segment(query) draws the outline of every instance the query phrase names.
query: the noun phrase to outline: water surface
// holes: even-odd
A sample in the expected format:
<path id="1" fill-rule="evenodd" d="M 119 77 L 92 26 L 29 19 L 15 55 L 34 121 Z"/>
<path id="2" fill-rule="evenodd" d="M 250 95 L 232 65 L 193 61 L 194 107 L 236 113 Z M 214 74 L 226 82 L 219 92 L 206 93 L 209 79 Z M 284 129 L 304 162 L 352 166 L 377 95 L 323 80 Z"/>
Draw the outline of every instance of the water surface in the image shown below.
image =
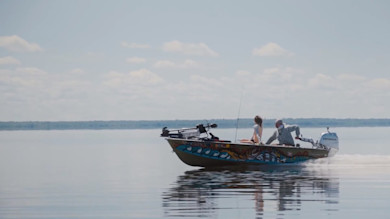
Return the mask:
<path id="1" fill-rule="evenodd" d="M 159 138 L 160 130 L 138 130 L 28 131 L 0 132 L 0 218 L 176 218 L 181 217 L 236 218 L 366 218 L 370 217 L 387 218 L 390 213 L 390 151 L 386 136 L 390 132 L 390 128 L 338 128 L 333 130 L 339 134 L 341 150 L 335 158 L 318 160 L 299 165 L 267 167 L 225 169 L 205 169 L 187 166 L 178 159 L 164 139 Z M 217 129 L 212 132 L 222 138 L 231 139 L 235 136 L 235 129 Z M 307 136 L 317 137 L 325 129 L 302 129 L 302 133 Z M 251 133 L 251 129 L 239 129 L 237 138 L 247 138 Z M 264 136 L 271 136 L 273 129 L 264 129 Z"/>

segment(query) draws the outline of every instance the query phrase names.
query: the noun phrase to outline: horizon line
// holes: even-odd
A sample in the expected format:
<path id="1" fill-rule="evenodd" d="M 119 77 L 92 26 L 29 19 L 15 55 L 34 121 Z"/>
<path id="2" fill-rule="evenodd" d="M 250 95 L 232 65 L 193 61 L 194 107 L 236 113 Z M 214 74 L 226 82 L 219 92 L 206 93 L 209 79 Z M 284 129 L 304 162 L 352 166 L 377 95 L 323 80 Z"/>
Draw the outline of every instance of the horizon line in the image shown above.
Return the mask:
<path id="1" fill-rule="evenodd" d="M 252 118 L 213 118 L 211 119 L 148 119 L 144 119 L 132 120 L 134 119 L 126 120 L 122 119 L 112 120 L 34 120 L 14 121 L 10 120 L 6 121 L 0 121 L 1 122 L 113 122 L 118 121 L 145 122 L 166 121 L 195 121 L 206 120 L 204 121 L 211 120 L 229 120 L 254 119 Z M 296 120 L 301 119 L 299 120 L 316 119 L 339 120 L 389 120 L 390 118 L 345 118 L 323 117 L 306 117 L 308 118 L 299 117 L 295 118 L 291 117 L 284 117 L 280 118 L 263 118 L 263 120 L 274 120 L 278 119 L 287 120 Z"/>

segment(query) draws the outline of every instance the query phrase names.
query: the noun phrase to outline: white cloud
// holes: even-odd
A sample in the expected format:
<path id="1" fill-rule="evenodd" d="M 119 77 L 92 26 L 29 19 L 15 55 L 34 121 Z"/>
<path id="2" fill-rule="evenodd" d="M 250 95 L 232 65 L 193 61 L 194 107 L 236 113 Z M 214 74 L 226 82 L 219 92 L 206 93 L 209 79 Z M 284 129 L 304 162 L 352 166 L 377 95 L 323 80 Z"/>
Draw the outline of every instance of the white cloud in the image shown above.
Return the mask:
<path id="1" fill-rule="evenodd" d="M 241 74 L 237 74 L 230 80 L 223 80 L 225 87 L 239 87 L 241 81 L 244 85 L 244 102 L 246 102 L 246 107 L 243 111 L 243 115 L 249 115 L 260 112 L 268 117 L 301 117 L 314 117 L 320 115 L 323 117 L 343 116 L 348 117 L 359 117 L 364 113 L 368 115 L 377 112 L 376 116 L 383 117 L 387 113 L 384 111 L 374 111 L 382 106 L 388 109 L 389 105 L 382 101 L 390 98 L 390 80 L 387 78 L 367 78 L 354 74 L 343 74 L 337 75 L 308 73 L 302 70 L 288 67 L 265 68 L 262 72 L 245 75 L 245 71 Z M 263 104 L 278 101 L 276 106 Z M 288 109 L 286 112 L 280 109 Z M 224 91 L 228 95 L 229 91 Z"/>
<path id="2" fill-rule="evenodd" d="M 280 70 L 278 67 L 272 67 L 274 68 L 270 68 L 264 69 L 263 73 L 264 71 L 264 74 L 270 75 L 275 74 L 281 71 Z"/>
<path id="3" fill-rule="evenodd" d="M 264 71 L 260 73 L 256 76 L 261 82 L 266 83 L 273 83 L 278 85 L 279 86 L 285 86 L 289 84 L 295 83 L 298 81 L 303 81 L 303 77 L 305 76 L 305 72 L 299 69 L 288 67 L 272 67 L 274 68 L 269 68 L 262 70 Z"/>
<path id="4" fill-rule="evenodd" d="M 151 48 L 151 46 L 147 44 L 131 43 L 129 43 L 124 41 L 121 43 L 122 47 L 134 49 L 134 48 L 137 49 L 146 49 Z"/>
<path id="5" fill-rule="evenodd" d="M 34 67 L 24 67 L 22 68 L 17 68 L 16 71 L 17 73 L 21 73 L 27 75 L 47 75 L 47 72 L 44 71 L 38 68 Z"/>
<path id="6" fill-rule="evenodd" d="M 10 56 L 8 56 L 6 57 L 0 58 L 0 65 L 19 65 L 22 63 L 19 60 Z"/>
<path id="7" fill-rule="evenodd" d="M 44 120 L 73 119 L 71 114 L 75 114 L 87 116 L 95 110 L 90 110 L 92 99 L 98 100 L 102 100 L 102 92 L 98 90 L 103 86 L 92 86 L 91 78 L 80 79 L 80 68 L 73 71 L 62 74 L 52 74 L 35 67 L 28 68 L 17 68 L 13 70 L 0 70 L 0 94 L 0 102 L 5 103 L 4 108 L 0 110 L 3 115 L 6 111 L 9 116 L 13 115 L 18 120 Z"/>
<path id="8" fill-rule="evenodd" d="M 192 109 L 186 111 L 189 112 L 181 112 L 185 114 L 190 113 L 197 113 L 201 112 L 205 109 L 203 104 L 208 104 L 208 106 L 214 105 L 213 109 L 220 107 L 216 106 L 220 101 L 224 99 L 223 95 L 227 93 L 222 91 L 231 87 L 226 87 L 221 79 L 217 77 L 207 77 L 199 75 L 190 75 L 189 78 L 182 77 L 183 79 L 175 81 L 168 81 L 165 86 L 161 87 L 159 93 L 164 94 L 171 94 L 164 96 L 165 103 L 171 105 L 176 105 L 181 102 L 180 107 L 185 106 L 191 106 Z M 196 102 L 203 103 L 200 105 L 194 103 Z"/>
<path id="9" fill-rule="evenodd" d="M 157 61 L 154 65 L 155 68 L 175 68 L 176 66 L 177 65 L 173 62 L 168 60 L 159 60 L 161 61 Z"/>
<path id="10" fill-rule="evenodd" d="M 135 71 L 131 71 L 128 75 L 128 79 L 129 79 L 134 83 L 142 83 L 147 84 L 154 85 L 163 81 L 161 77 L 160 77 L 156 74 L 146 69 L 142 69 Z"/>
<path id="11" fill-rule="evenodd" d="M 126 61 L 127 63 L 138 64 L 145 63 L 146 61 L 146 59 L 145 58 L 133 57 L 129 57 L 131 58 L 127 58 Z"/>
<path id="12" fill-rule="evenodd" d="M 174 41 L 164 43 L 162 49 L 167 52 L 174 52 L 181 53 L 187 55 L 207 56 L 211 56 L 214 57 L 218 56 L 218 53 L 217 53 L 211 49 L 204 43 L 184 43 L 176 40 Z"/>
<path id="13" fill-rule="evenodd" d="M 308 85 L 314 88 L 336 88 L 339 82 L 332 77 L 324 74 L 319 74 L 321 73 L 317 74 L 313 77 L 308 79 Z"/>
<path id="14" fill-rule="evenodd" d="M 366 80 L 366 78 L 362 76 L 358 75 L 350 74 L 341 74 L 337 76 L 337 79 L 340 80 L 349 82 L 353 83 L 354 82 L 360 82 Z"/>
<path id="15" fill-rule="evenodd" d="M 253 49 L 252 54 L 258 56 L 292 56 L 293 54 L 293 53 L 287 50 L 286 50 L 276 43 L 271 42 L 259 48 L 257 48 Z"/>
<path id="16" fill-rule="evenodd" d="M 132 71 L 127 73 L 123 73 L 114 71 L 109 72 L 106 76 L 106 80 L 105 84 L 113 87 L 117 87 L 131 85 L 147 85 L 155 85 L 160 83 L 164 80 L 161 77 L 147 69 L 139 69 L 141 70 Z"/>
<path id="17" fill-rule="evenodd" d="M 29 88 L 33 87 L 37 88 L 44 85 L 44 83 L 47 78 L 47 73 L 44 71 L 40 69 L 33 67 L 29 67 L 25 68 L 17 68 L 13 70 L 5 70 L 1 71 L 0 80 L 5 86 L 12 87 L 12 90 L 17 89 L 23 89 L 27 87 Z"/>
<path id="18" fill-rule="evenodd" d="M 85 53 L 85 56 L 91 58 L 104 58 L 105 56 L 105 54 L 101 52 L 89 52 Z"/>
<path id="19" fill-rule="evenodd" d="M 70 72 L 70 74 L 79 75 L 85 74 L 85 71 L 79 68 L 74 68 L 76 69 L 72 69 Z"/>
<path id="20" fill-rule="evenodd" d="M 183 64 L 181 66 L 184 68 L 197 67 L 198 65 L 199 64 L 195 61 L 188 59 L 186 60 L 185 60 Z"/>
<path id="21" fill-rule="evenodd" d="M 14 36 L 4 36 L 0 37 L 0 47 L 3 47 L 10 51 L 17 52 L 32 52 L 43 51 L 43 50 L 39 45 L 35 43 L 31 43 L 27 41 L 16 35 L 12 35 Z"/>
<path id="22" fill-rule="evenodd" d="M 102 96 L 120 104 L 121 106 L 128 105 L 128 110 L 132 111 L 136 111 L 143 107 L 148 108 L 154 108 L 156 104 L 161 103 L 163 93 L 164 81 L 161 77 L 151 71 L 147 69 L 139 69 L 139 70 L 128 72 L 122 72 L 112 71 L 106 74 L 104 78 L 103 85 L 104 93 Z M 142 109 L 141 111 L 138 113 L 142 113 Z"/>
<path id="23" fill-rule="evenodd" d="M 192 81 L 205 86 L 208 87 L 220 87 L 224 85 L 224 83 L 220 80 L 216 78 L 209 77 L 205 77 L 198 75 L 193 75 L 190 77 L 191 81 Z"/>
<path id="24" fill-rule="evenodd" d="M 188 59 L 181 63 L 177 63 L 167 60 L 163 60 L 157 61 L 154 65 L 155 68 L 191 68 L 199 66 L 197 65 L 199 64 L 195 61 Z"/>
<path id="25" fill-rule="evenodd" d="M 239 70 L 235 72 L 236 76 L 242 77 L 246 77 L 251 75 L 251 72 L 243 70 Z"/>
<path id="26" fill-rule="evenodd" d="M 11 116 L 10 109 L 28 109 L 32 116 L 41 115 L 38 119 L 57 118 L 64 119 L 60 109 L 68 108 L 71 116 L 78 113 L 90 119 L 102 118 L 109 119 L 121 119 L 125 118 L 139 119 L 148 114 L 153 115 L 157 118 L 164 116 L 171 118 L 231 118 L 236 116 L 241 94 L 244 105 L 241 110 L 241 117 L 249 117 L 259 113 L 268 118 L 278 117 L 345 116 L 359 116 L 361 112 L 367 113 L 383 111 L 379 114 L 374 114 L 382 117 L 388 115 L 388 105 L 384 102 L 389 98 L 390 82 L 389 78 L 366 78 L 359 75 L 350 74 L 332 75 L 308 73 L 300 69 L 281 66 L 254 71 L 239 70 L 220 76 L 201 73 L 194 75 L 186 75 L 165 80 L 155 72 L 145 69 L 127 72 L 112 71 L 101 77 L 96 77 L 91 81 L 89 73 L 77 68 L 70 71 L 75 74 L 51 74 L 40 69 L 32 67 L 0 70 L 0 101 L 6 104 L 7 108 L 0 111 L 5 115 Z M 167 110 L 174 105 L 181 110 Z M 45 115 L 39 114 L 39 110 L 45 110 Z M 88 77 L 80 77 L 79 73 L 88 75 Z M 160 111 L 167 108 L 166 112 Z M 359 106 L 359 111 L 355 110 Z"/>
<path id="27" fill-rule="evenodd" d="M 373 89 L 380 90 L 387 90 L 388 93 L 390 90 L 390 79 L 382 78 L 376 78 L 367 82 L 367 85 Z"/>

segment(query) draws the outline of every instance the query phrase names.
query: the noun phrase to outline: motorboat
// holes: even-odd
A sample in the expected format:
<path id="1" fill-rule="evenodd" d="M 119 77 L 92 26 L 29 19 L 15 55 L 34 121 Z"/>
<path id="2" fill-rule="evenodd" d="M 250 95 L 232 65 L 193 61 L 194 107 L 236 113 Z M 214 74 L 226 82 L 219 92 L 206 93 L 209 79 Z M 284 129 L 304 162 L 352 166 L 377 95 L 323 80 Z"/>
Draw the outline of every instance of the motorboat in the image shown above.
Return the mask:
<path id="1" fill-rule="evenodd" d="M 192 128 L 170 129 L 164 127 L 160 136 L 165 138 L 181 161 L 190 166 L 209 167 L 216 167 L 236 165 L 270 165 L 298 163 L 313 159 L 324 158 L 334 156 L 339 149 L 339 141 L 336 132 L 330 132 L 328 127 L 327 131 L 321 134 L 319 140 L 315 141 L 311 138 L 298 137 L 299 143 L 293 146 L 276 144 L 253 144 L 249 143 L 233 142 L 229 140 L 221 140 L 210 132 L 210 129 L 217 128 L 216 124 L 199 124 Z"/>

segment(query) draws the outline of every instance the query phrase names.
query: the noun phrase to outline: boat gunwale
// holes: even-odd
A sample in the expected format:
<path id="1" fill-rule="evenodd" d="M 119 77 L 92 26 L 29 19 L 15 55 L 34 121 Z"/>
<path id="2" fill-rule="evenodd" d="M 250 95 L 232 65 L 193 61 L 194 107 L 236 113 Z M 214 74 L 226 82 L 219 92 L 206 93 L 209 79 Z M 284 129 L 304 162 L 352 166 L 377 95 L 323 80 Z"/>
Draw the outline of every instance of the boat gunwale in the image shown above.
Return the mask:
<path id="1" fill-rule="evenodd" d="M 323 151 L 330 151 L 329 149 L 323 148 L 313 148 L 301 147 L 282 145 L 263 144 L 261 145 L 245 143 L 236 143 L 230 142 L 212 141 L 214 140 L 207 141 L 198 139 L 198 140 L 191 139 L 177 138 L 166 137 L 165 139 L 168 141 L 170 140 L 177 141 L 197 142 L 200 143 L 212 143 L 228 145 L 232 146 L 233 145 L 248 147 L 265 147 L 287 149 L 293 149 L 297 150 L 302 149 L 306 150 Z"/>

